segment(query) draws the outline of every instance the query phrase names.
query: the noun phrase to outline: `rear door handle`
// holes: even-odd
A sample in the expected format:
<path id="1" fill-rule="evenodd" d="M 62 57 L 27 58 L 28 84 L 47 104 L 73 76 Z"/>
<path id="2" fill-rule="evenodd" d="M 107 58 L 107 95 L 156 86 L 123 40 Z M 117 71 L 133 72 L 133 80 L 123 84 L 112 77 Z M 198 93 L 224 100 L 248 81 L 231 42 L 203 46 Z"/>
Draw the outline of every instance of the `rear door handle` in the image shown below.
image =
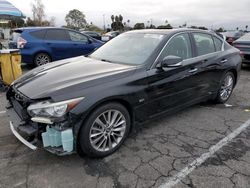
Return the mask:
<path id="1" fill-rule="evenodd" d="M 194 73 L 198 71 L 198 68 L 193 68 L 187 72 L 191 73 Z"/>
<path id="2" fill-rule="evenodd" d="M 221 63 L 225 63 L 229 60 L 226 59 L 224 59 L 219 62 Z"/>

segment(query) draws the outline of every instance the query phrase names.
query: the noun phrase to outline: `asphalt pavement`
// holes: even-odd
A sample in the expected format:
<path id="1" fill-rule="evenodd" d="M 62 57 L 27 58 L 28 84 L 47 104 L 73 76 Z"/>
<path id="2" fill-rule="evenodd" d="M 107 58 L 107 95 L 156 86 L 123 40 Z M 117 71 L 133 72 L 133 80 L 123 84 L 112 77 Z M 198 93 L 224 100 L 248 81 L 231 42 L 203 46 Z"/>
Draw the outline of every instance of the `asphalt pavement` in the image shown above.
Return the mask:
<path id="1" fill-rule="evenodd" d="M 32 151 L 17 140 L 12 134 L 10 130 L 7 116 L 5 112 L 5 106 L 6 102 L 4 93 L 0 93 L 0 188 L 16 187 L 20 188 L 25 187 L 60 187 L 107 188 L 116 187 L 121 188 L 140 187 L 158 187 L 162 185 L 164 187 L 187 188 L 250 188 L 250 128 L 247 126 L 235 135 L 236 131 L 250 119 L 250 67 L 244 67 L 241 73 L 240 79 L 230 99 L 226 105 L 217 105 L 209 103 L 205 103 L 199 104 L 169 116 L 162 116 L 155 120 L 138 127 L 135 133 L 131 134 L 122 147 L 114 154 L 103 159 L 92 159 L 85 157 L 80 157 L 76 154 L 69 156 L 59 157 L 49 153 L 41 149 L 37 151 Z M 223 147 L 217 147 L 222 139 L 225 141 Z M 233 133 L 235 137 L 230 137 Z"/>

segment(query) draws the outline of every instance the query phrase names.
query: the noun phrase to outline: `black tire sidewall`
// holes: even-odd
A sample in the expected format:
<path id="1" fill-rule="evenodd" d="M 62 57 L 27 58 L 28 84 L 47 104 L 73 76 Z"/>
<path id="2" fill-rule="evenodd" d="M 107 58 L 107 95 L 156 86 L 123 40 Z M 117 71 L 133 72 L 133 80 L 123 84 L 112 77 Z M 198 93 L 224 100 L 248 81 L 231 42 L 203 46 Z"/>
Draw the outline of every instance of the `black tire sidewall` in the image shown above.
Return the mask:
<path id="1" fill-rule="evenodd" d="M 233 79 L 233 89 L 235 85 L 235 77 L 233 73 L 232 72 L 228 72 L 226 73 L 225 73 L 220 83 L 220 85 L 216 99 L 216 102 L 220 103 L 224 103 L 227 102 L 231 95 L 233 91 L 230 93 L 229 97 L 225 100 L 222 99 L 220 95 L 221 88 L 225 78 L 229 75 L 231 75 Z"/>
<path id="2" fill-rule="evenodd" d="M 37 57 L 41 55 L 45 55 L 49 58 L 49 62 L 51 62 L 51 60 L 50 56 L 46 53 L 39 53 L 37 54 L 36 54 L 34 58 L 34 62 L 35 66 L 38 66 L 36 67 L 41 66 L 43 65 L 39 65 L 37 63 Z M 42 64 L 44 65 L 46 64 Z"/>
<path id="3" fill-rule="evenodd" d="M 115 152 L 123 143 L 127 137 L 130 129 L 131 123 L 130 115 L 129 114 L 126 108 L 122 105 L 118 103 L 108 103 L 96 108 L 90 115 L 85 122 L 80 130 L 79 140 L 80 148 L 84 154 L 85 154 L 90 157 L 104 157 L 109 155 Z M 102 113 L 108 110 L 112 110 L 111 109 L 117 110 L 121 112 L 124 116 L 126 120 L 126 130 L 124 135 L 122 139 L 118 145 L 116 147 L 109 151 L 105 152 L 101 152 L 94 149 L 91 145 L 89 137 L 90 130 L 93 123 L 98 116 Z"/>

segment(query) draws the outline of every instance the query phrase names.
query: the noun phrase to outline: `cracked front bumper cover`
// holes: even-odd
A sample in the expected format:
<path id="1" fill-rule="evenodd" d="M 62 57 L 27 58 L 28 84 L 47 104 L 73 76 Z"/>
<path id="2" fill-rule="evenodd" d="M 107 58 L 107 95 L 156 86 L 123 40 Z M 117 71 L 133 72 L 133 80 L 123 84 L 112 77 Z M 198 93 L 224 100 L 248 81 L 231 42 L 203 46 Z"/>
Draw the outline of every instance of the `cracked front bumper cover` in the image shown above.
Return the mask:
<path id="1" fill-rule="evenodd" d="M 34 145 L 23 138 L 15 129 L 12 122 L 10 120 L 10 128 L 12 132 L 18 140 L 22 142 L 22 143 L 28 147 L 33 150 L 37 150 L 37 146 Z"/>

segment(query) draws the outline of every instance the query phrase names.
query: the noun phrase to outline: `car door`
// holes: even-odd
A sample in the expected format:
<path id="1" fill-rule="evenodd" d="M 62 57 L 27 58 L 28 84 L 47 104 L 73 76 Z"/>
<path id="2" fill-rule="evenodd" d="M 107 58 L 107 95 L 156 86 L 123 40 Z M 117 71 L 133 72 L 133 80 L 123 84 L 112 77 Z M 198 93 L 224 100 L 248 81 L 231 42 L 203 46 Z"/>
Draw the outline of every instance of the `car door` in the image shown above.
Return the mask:
<path id="1" fill-rule="evenodd" d="M 191 38 L 188 33 L 181 33 L 171 38 L 162 51 L 157 61 L 158 65 L 162 62 L 164 58 L 171 55 L 180 57 L 184 60 L 178 65 L 166 68 L 160 68 L 154 67 L 147 71 L 148 77 L 149 87 L 147 92 L 149 101 L 149 115 L 156 114 L 170 110 L 176 109 L 182 106 L 189 105 L 199 100 L 200 99 L 199 82 L 201 78 L 197 75 L 200 62 L 194 57 L 193 46 Z"/>
<path id="2" fill-rule="evenodd" d="M 95 49 L 95 47 L 91 41 L 88 37 L 82 34 L 72 31 L 68 31 L 72 45 L 73 45 L 74 50 L 72 50 L 72 53 L 74 53 L 74 56 L 77 56 L 89 54 L 91 52 Z"/>
<path id="3" fill-rule="evenodd" d="M 199 75 L 200 79 L 199 85 L 199 89 L 202 96 L 209 96 L 217 92 L 218 87 L 220 80 L 221 75 L 224 69 L 220 68 L 227 60 L 227 56 L 226 58 L 227 53 L 222 52 L 222 41 L 216 37 L 213 36 L 207 33 L 193 32 L 192 34 L 195 46 L 196 58 L 200 63 L 197 75 Z"/>
<path id="4" fill-rule="evenodd" d="M 48 50 L 51 56 L 53 61 L 67 58 L 72 57 L 71 52 L 71 50 L 68 50 L 72 48 L 70 39 L 68 34 L 65 29 L 48 29 L 45 36 L 44 41 L 44 45 Z"/>

